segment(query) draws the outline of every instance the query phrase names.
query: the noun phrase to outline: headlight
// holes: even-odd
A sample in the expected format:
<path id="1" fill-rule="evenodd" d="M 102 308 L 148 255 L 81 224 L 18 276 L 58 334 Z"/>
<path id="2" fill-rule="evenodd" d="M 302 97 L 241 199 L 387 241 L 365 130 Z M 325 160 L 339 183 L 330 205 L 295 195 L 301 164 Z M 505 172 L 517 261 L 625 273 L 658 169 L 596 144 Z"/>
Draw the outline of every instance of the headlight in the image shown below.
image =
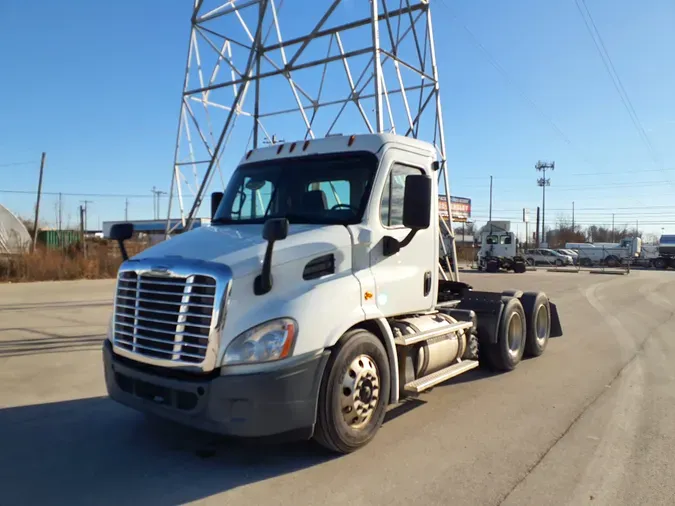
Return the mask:
<path id="1" fill-rule="evenodd" d="M 243 333 L 233 340 L 227 348 L 221 365 L 227 365 L 268 362 L 285 358 L 290 355 L 297 333 L 297 323 L 292 318 L 280 318 L 259 325 Z"/>

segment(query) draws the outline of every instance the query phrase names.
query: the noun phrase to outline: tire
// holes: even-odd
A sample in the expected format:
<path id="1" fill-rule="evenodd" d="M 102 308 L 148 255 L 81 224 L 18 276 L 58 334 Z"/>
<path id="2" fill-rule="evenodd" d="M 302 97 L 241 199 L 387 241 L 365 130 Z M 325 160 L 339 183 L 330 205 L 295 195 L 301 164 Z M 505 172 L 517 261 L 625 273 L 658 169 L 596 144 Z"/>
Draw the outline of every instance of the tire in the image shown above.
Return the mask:
<path id="1" fill-rule="evenodd" d="M 479 360 L 479 343 L 478 338 L 475 332 L 471 332 L 467 340 L 467 344 L 466 349 L 462 357 L 461 356 L 462 360 Z"/>
<path id="2" fill-rule="evenodd" d="M 522 305 L 519 299 L 515 298 L 511 298 L 505 303 L 502 314 L 498 327 L 497 343 L 490 343 L 481 347 L 481 351 L 485 350 L 481 357 L 491 369 L 498 371 L 509 371 L 514 369 L 522 359 L 525 350 L 526 342 L 526 316 Z M 516 324 L 518 326 L 517 320 L 520 328 L 514 330 L 514 337 L 517 337 L 517 343 L 509 338 L 509 332 L 511 325 Z"/>
<path id="3" fill-rule="evenodd" d="M 516 262 L 514 265 L 514 272 L 517 273 L 525 273 L 526 271 L 526 266 L 524 262 Z"/>
<path id="4" fill-rule="evenodd" d="M 500 264 L 498 260 L 489 260 L 487 263 L 486 268 L 486 272 L 491 273 L 495 273 L 499 271 L 500 265 Z"/>
<path id="5" fill-rule="evenodd" d="M 654 268 L 663 270 L 667 268 L 668 267 L 668 263 L 666 259 L 662 258 L 655 258 L 657 259 L 653 260 L 653 264 Z"/>
<path id="6" fill-rule="evenodd" d="M 529 266 L 534 266 L 535 264 L 535 260 L 532 258 L 527 258 L 527 260 L 526 261 Z"/>
<path id="7" fill-rule="evenodd" d="M 612 255 L 611 255 L 606 258 L 604 262 L 607 266 L 608 267 L 617 267 L 621 264 L 618 258 Z"/>
<path id="8" fill-rule="evenodd" d="M 317 411 L 317 421 L 313 439 L 321 445 L 331 451 L 342 454 L 350 453 L 364 446 L 372 440 L 383 422 L 390 395 L 390 374 L 388 358 L 384 347 L 377 337 L 364 329 L 355 329 L 346 333 L 334 348 L 329 359 L 320 388 Z M 343 384 L 352 380 L 357 388 L 360 384 L 360 396 L 366 395 L 371 400 L 370 407 L 366 406 L 355 393 L 356 388 L 350 389 Z M 363 415 L 360 420 L 355 415 L 353 421 L 347 423 L 346 414 L 356 412 Z M 368 410 L 367 414 L 361 413 L 361 406 Z"/>
<path id="9" fill-rule="evenodd" d="M 550 336 L 551 324 L 551 311 L 548 297 L 542 292 L 526 292 L 521 298 L 521 302 L 525 313 L 527 325 L 525 351 L 525 355 L 531 357 L 536 357 L 542 355 L 546 348 Z"/>
<path id="10" fill-rule="evenodd" d="M 668 266 L 671 268 L 675 269 L 675 258 L 670 258 L 668 262 Z"/>

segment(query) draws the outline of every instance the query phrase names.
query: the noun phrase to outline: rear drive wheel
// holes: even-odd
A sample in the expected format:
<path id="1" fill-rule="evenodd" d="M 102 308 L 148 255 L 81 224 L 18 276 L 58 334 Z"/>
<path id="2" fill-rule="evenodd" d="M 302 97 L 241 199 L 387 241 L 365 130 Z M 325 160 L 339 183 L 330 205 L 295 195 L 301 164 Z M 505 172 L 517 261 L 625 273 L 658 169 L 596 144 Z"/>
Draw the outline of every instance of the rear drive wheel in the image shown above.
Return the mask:
<path id="1" fill-rule="evenodd" d="M 525 355 L 533 357 L 540 356 L 545 350 L 550 336 L 551 320 L 551 313 L 549 299 L 543 292 L 527 292 L 520 298 L 525 312 L 527 325 Z"/>
<path id="2" fill-rule="evenodd" d="M 517 273 L 525 273 L 526 271 L 526 267 L 525 263 L 521 261 L 518 261 L 514 263 L 514 272 Z"/>
<path id="3" fill-rule="evenodd" d="M 492 369 L 502 371 L 509 371 L 514 369 L 522 359 L 526 344 L 526 330 L 527 326 L 525 313 L 522 305 L 519 299 L 515 298 L 510 298 L 505 304 L 499 324 L 498 329 L 497 342 L 488 344 L 485 354 L 481 357 L 487 360 L 488 364 Z"/>
<path id="4" fill-rule="evenodd" d="M 654 268 L 659 269 L 666 269 L 668 265 L 668 262 L 663 258 L 657 258 L 653 260 L 653 264 Z"/>
<path id="5" fill-rule="evenodd" d="M 364 446 L 371 441 L 383 422 L 390 393 L 390 375 L 388 359 L 382 343 L 371 333 L 362 329 L 357 329 L 347 332 L 334 348 L 326 368 L 319 395 L 317 414 L 317 422 L 314 437 L 317 442 L 331 451 L 344 454 L 352 452 Z"/>
<path id="6" fill-rule="evenodd" d="M 606 265 L 609 267 L 615 267 L 619 266 L 620 262 L 618 258 L 616 256 L 610 255 L 605 260 Z"/>

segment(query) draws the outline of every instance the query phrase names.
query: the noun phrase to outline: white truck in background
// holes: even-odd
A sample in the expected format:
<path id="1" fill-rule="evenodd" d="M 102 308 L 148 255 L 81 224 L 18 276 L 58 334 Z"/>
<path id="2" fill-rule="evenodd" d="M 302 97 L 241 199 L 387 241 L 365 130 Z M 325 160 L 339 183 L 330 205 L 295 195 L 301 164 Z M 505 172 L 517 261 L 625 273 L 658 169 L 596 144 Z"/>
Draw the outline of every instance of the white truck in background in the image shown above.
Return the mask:
<path id="1" fill-rule="evenodd" d="M 666 269 L 669 267 L 675 269 L 675 235 L 661 235 L 658 245 L 644 245 L 640 256 L 635 263 L 640 266 L 645 267 L 652 267 L 658 269 Z"/>
<path id="2" fill-rule="evenodd" d="M 129 259 L 123 244 L 134 233 L 132 224 L 116 224 L 110 235 L 119 242 L 125 260 L 119 270 L 112 317 L 103 352 L 106 387 L 111 398 L 135 409 L 209 431 L 241 437 L 262 437 L 290 433 L 299 438 L 311 438 L 337 453 L 349 453 L 367 444 L 380 428 L 388 407 L 480 365 L 503 371 L 513 370 L 524 356 L 542 355 L 550 337 L 562 335 L 557 309 L 543 292 L 483 292 L 460 282 L 441 279 L 438 266 L 439 241 L 437 155 L 433 144 L 392 134 L 371 134 L 283 143 L 247 152 L 223 193 L 212 194 L 212 225 L 189 231 L 154 246 Z"/>
<path id="3" fill-rule="evenodd" d="M 578 253 L 578 264 L 583 267 L 589 267 L 595 265 L 605 265 L 609 267 L 617 267 L 623 264 L 631 263 L 640 256 L 642 247 L 642 240 L 638 237 L 629 237 L 623 239 L 618 243 L 565 243 L 565 249 L 570 249 Z"/>
<path id="4" fill-rule="evenodd" d="M 526 264 L 524 258 L 518 254 L 518 240 L 514 233 L 509 231 L 488 228 L 480 233 L 480 248 L 477 254 L 478 271 L 497 272 L 500 270 L 512 271 L 518 273 L 522 273 L 526 272 Z"/>

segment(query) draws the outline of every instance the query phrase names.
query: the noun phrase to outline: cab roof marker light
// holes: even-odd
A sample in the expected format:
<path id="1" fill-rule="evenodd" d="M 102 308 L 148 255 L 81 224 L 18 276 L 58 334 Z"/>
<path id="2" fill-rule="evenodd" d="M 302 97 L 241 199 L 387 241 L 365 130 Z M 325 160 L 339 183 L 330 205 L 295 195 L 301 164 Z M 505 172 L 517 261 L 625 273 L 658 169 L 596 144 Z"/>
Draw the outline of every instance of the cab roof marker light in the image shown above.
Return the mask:
<path id="1" fill-rule="evenodd" d="M 252 148 L 251 150 L 247 151 L 249 152 L 247 153 L 245 158 L 248 160 L 252 154 L 253 152 Z"/>
<path id="2" fill-rule="evenodd" d="M 302 150 L 305 151 L 308 147 L 310 143 L 310 140 L 306 140 L 303 145 L 303 146 Z"/>
<path id="3" fill-rule="evenodd" d="M 294 150 L 296 146 L 296 144 L 297 143 L 293 142 L 290 147 L 289 149 L 289 153 L 292 153 Z"/>
<path id="4" fill-rule="evenodd" d="M 282 144 L 280 144 L 277 150 L 277 154 L 280 154 L 282 150 L 284 145 Z"/>
<path id="5" fill-rule="evenodd" d="M 349 138 L 348 142 L 348 146 L 352 146 L 353 142 L 354 143 L 356 135 L 351 135 Z"/>

